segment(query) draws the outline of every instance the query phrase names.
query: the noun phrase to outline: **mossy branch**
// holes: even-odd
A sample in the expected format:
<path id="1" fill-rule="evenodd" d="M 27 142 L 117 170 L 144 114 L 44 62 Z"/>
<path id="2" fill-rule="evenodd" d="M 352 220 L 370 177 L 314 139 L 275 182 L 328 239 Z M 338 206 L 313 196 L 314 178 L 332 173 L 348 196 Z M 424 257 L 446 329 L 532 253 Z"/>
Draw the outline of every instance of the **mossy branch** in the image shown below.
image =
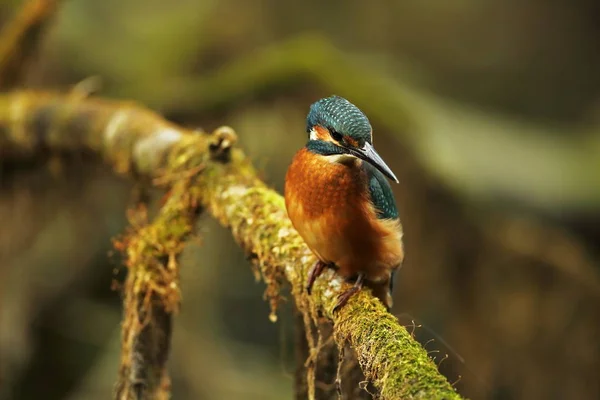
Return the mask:
<path id="1" fill-rule="evenodd" d="M 183 178 L 175 182 L 172 195 L 168 198 L 151 224 L 146 224 L 146 210 L 144 206 L 130 212 L 131 229 L 129 233 L 115 243 L 116 248 L 125 254 L 128 273 L 124 288 L 124 313 L 120 369 L 116 392 L 116 399 L 168 399 L 170 383 L 166 369 L 171 337 L 172 315 L 178 308 L 180 300 L 178 257 L 182 251 L 185 238 L 191 233 L 198 204 L 185 192 L 190 180 Z M 177 165 L 177 161 L 172 161 L 171 165 Z"/>
<path id="2" fill-rule="evenodd" d="M 209 135 L 183 129 L 134 104 L 45 93 L 18 92 L 0 96 L 0 155 L 7 157 L 34 156 L 40 149 L 49 149 L 53 152 L 87 150 L 99 154 L 120 173 L 133 173 L 169 183 L 170 195 L 155 220 L 148 225 L 139 217 L 134 218 L 132 233 L 119 242 L 127 255 L 128 277 L 125 287 L 125 317 L 123 327 L 123 356 L 120 379 L 127 387 L 125 398 L 136 398 L 142 378 L 146 393 L 165 394 L 168 389 L 164 365 L 168 348 L 169 319 L 179 303 L 177 257 L 191 228 L 199 206 L 203 206 L 222 224 L 230 229 L 235 239 L 258 267 L 267 285 L 266 293 L 272 308 L 271 319 L 275 321 L 281 283 L 288 281 L 296 304 L 308 324 L 323 317 L 333 321 L 333 335 L 339 347 L 349 342 L 355 351 L 362 370 L 380 391 L 383 399 L 456 399 L 461 398 L 441 374 L 427 352 L 367 290 L 352 298 L 338 314 L 331 313 L 337 296 L 347 285 L 331 272 L 316 282 L 313 295 L 309 297 L 303 289 L 307 272 L 315 259 L 291 225 L 285 210 L 283 198 L 260 180 L 249 160 L 240 149 L 230 146 L 236 141 L 232 129 L 222 128 Z M 153 333 L 149 342 L 155 346 L 143 363 L 155 363 L 142 374 L 135 374 L 136 340 L 144 340 L 148 326 Z M 314 358 L 319 346 L 308 339 Z"/>

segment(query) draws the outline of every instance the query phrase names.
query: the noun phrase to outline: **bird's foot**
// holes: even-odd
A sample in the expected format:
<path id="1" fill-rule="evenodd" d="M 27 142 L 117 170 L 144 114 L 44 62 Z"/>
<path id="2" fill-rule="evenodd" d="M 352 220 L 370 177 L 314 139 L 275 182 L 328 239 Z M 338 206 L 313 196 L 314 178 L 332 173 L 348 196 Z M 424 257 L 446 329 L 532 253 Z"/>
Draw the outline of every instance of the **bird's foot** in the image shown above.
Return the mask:
<path id="1" fill-rule="evenodd" d="M 327 267 L 332 267 L 332 265 L 319 260 L 312 266 L 309 272 L 307 285 L 306 288 L 308 295 L 311 295 L 313 285 L 315 281 L 323 272 Z"/>
<path id="2" fill-rule="evenodd" d="M 333 310 L 334 313 L 340 310 L 348 301 L 353 295 L 357 293 L 362 289 L 365 275 L 361 273 L 358 276 L 354 285 L 350 288 L 345 291 L 338 296 L 338 301 Z"/>

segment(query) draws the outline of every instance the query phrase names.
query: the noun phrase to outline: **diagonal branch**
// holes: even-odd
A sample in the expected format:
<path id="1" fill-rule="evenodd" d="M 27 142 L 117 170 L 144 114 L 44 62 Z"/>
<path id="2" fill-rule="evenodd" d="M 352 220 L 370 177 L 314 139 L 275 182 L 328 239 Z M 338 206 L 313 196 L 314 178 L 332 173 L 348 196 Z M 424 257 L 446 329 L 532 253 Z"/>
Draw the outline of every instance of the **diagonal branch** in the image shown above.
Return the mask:
<path id="1" fill-rule="evenodd" d="M 178 276 L 176 261 L 169 265 L 163 254 L 171 254 L 173 259 L 188 233 L 198 205 L 202 205 L 225 226 L 229 228 L 238 244 L 247 252 L 258 267 L 267 285 L 266 293 L 272 308 L 271 319 L 275 321 L 281 283 L 289 282 L 294 300 L 306 323 L 323 317 L 333 321 L 333 337 L 340 348 L 349 342 L 355 351 L 364 374 L 380 390 L 383 399 L 456 399 L 461 398 L 440 373 L 427 353 L 384 307 L 366 290 L 353 297 L 338 314 L 331 313 L 337 296 L 346 284 L 330 272 L 316 283 L 313 295 L 308 297 L 303 289 L 307 271 L 315 260 L 287 218 L 283 198 L 260 180 L 250 162 L 240 149 L 230 148 L 236 137 L 231 128 L 220 128 L 212 136 L 185 130 L 134 104 L 35 92 L 18 92 L 0 96 L 0 157 L 33 156 L 42 149 L 54 151 L 77 151 L 86 150 L 99 154 L 120 173 L 130 173 L 151 178 L 162 177 L 173 182 L 167 202 L 150 228 L 142 227 L 143 233 L 133 237 L 149 237 L 145 247 L 137 251 L 133 241 L 125 242 L 129 258 L 129 276 L 144 272 L 142 282 L 150 287 L 165 288 L 160 272 L 173 268 L 173 276 Z M 136 301 L 137 317 L 153 312 L 151 307 L 157 305 L 170 316 L 176 309 L 178 297 L 168 290 L 151 290 L 152 297 L 148 302 Z M 140 318 L 130 329 L 125 319 L 123 336 L 125 341 L 130 331 L 139 336 L 146 326 Z M 318 353 L 318 346 L 309 339 L 312 354 Z M 126 302 L 131 290 L 127 285 Z M 136 259 L 141 254 L 149 258 Z"/>

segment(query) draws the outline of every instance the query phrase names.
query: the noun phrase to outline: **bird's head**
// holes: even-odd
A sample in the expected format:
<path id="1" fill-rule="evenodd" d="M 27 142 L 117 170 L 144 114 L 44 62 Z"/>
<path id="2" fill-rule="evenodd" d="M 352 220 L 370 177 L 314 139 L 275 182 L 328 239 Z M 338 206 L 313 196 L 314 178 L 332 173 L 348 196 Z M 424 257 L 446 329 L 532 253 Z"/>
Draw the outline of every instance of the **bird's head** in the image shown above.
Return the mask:
<path id="1" fill-rule="evenodd" d="M 337 96 L 332 96 L 320 100 L 312 104 L 307 119 L 307 132 L 310 138 L 307 146 L 311 151 L 327 157 L 333 162 L 345 162 L 351 159 L 359 159 L 369 163 L 393 181 L 398 182 L 398 179 L 375 150 L 372 144 L 372 129 L 369 121 L 365 114 L 357 107 L 344 98 Z"/>

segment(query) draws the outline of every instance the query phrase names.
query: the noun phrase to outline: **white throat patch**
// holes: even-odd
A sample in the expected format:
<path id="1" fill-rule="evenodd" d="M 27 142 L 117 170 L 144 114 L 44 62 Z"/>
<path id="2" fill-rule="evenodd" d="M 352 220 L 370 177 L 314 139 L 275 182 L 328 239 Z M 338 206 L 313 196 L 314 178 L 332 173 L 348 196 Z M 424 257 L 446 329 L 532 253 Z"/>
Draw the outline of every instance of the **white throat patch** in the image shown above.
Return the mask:
<path id="1" fill-rule="evenodd" d="M 349 154 L 333 154 L 335 155 L 331 155 L 325 156 L 328 162 L 332 163 L 336 163 L 348 165 L 349 164 L 360 163 L 361 160 L 356 157 L 356 156 Z"/>
<path id="2" fill-rule="evenodd" d="M 318 140 L 318 136 L 317 133 L 314 128 L 312 130 L 311 128 L 310 134 L 309 136 L 310 140 Z"/>

